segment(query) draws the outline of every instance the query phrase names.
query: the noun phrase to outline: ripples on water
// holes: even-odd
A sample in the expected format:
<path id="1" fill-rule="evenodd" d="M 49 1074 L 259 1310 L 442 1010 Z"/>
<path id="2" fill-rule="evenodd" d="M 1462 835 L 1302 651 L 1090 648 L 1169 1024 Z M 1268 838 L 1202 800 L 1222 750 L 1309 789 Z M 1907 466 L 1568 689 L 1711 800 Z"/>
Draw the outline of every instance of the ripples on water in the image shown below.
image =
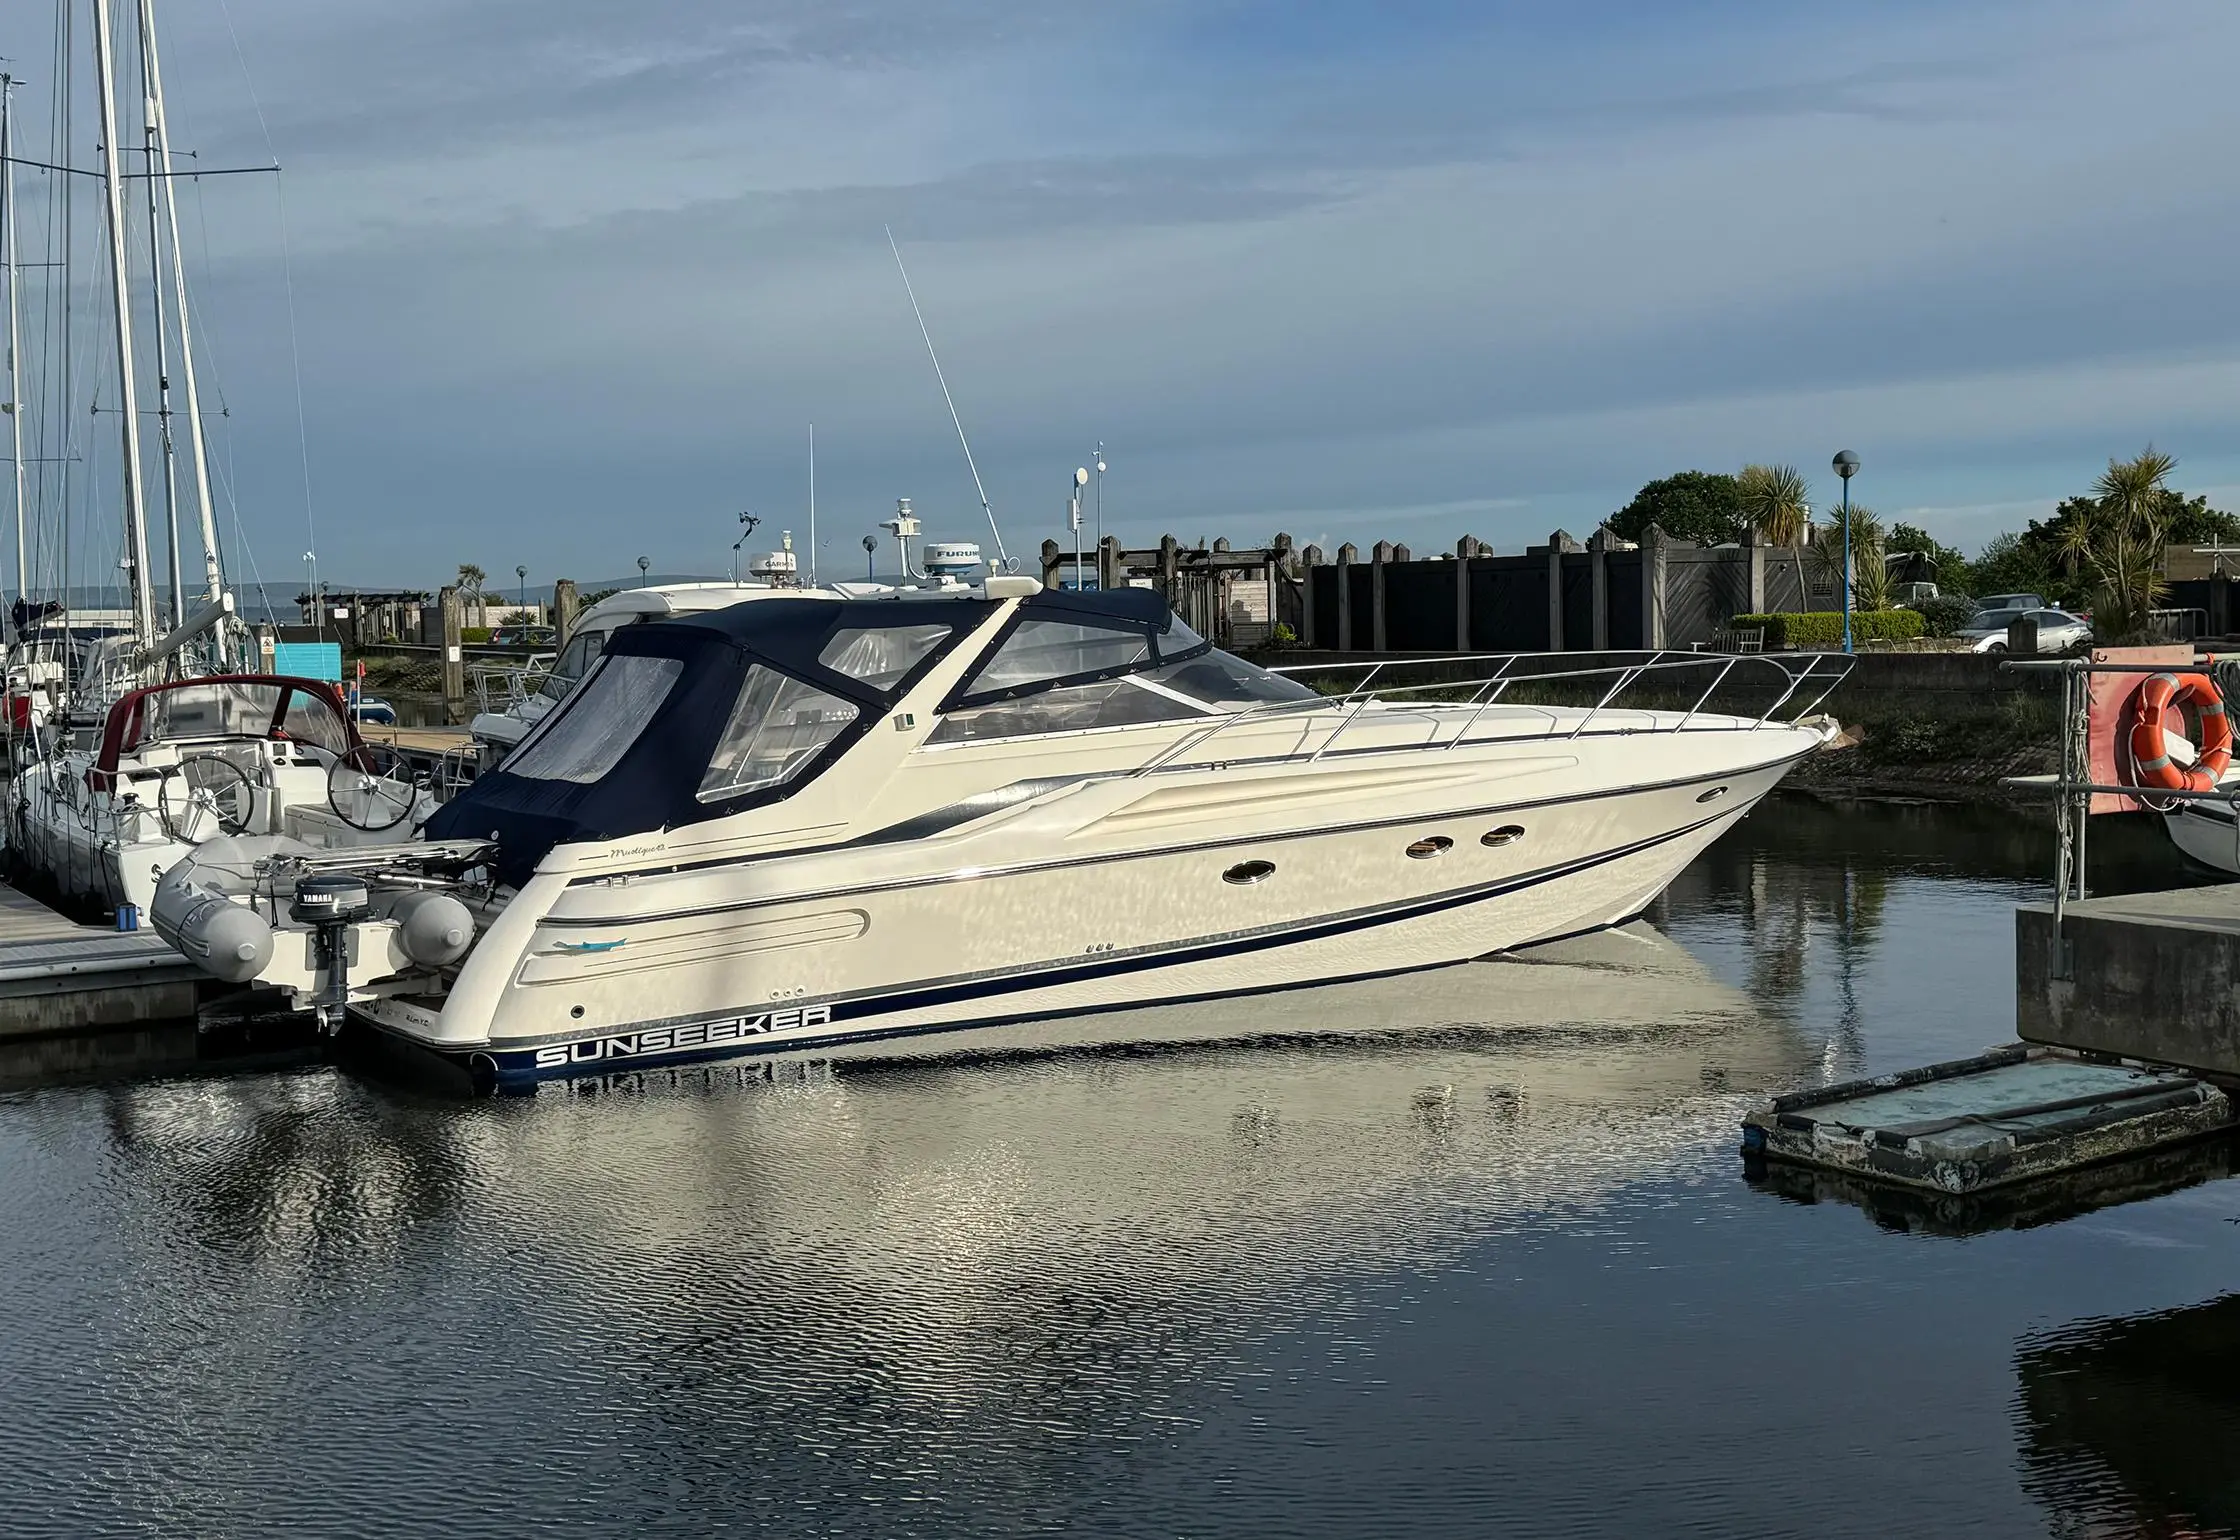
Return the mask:
<path id="1" fill-rule="evenodd" d="M 477 1104 L 330 1067 L 29 1089 L 0 1096 L 0 1273 L 14 1316 L 0 1343 L 0 1533 L 702 1533 L 1555 1534 L 2228 1533 L 2234 1512 L 2236 1193 L 2218 1181 L 2054 1225 L 1951 1240 L 1890 1232 L 1845 1203 L 1798 1204 L 1745 1185 L 1732 1152 L 1736 1117 L 1756 1093 L 1959 1054 L 2011 1035 L 2011 905 L 2039 887 L 2043 837 L 1989 815 L 1783 803 L 1764 809 L 1695 866 L 1654 917 L 1674 942 L 1618 937 L 1558 957 L 1161 1014 L 1163 1033 L 1255 1042 L 761 1076 L 721 1067 Z M 2166 876 L 2159 849 L 2115 844 L 2110 872 Z M 1335 1022 L 1357 1036 L 1302 1042 L 1283 1033 Z"/>

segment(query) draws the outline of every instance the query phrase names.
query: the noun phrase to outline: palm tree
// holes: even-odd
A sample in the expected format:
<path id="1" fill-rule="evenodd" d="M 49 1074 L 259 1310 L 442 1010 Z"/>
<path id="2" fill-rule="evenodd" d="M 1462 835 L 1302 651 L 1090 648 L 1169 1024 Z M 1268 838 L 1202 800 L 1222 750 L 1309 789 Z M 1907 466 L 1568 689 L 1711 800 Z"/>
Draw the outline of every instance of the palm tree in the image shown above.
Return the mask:
<path id="1" fill-rule="evenodd" d="M 1791 465 L 1750 464 L 1737 475 L 1738 509 L 1745 520 L 1768 545 L 1790 548 L 1796 555 L 1800 610 L 1810 608 L 1804 576 L 1803 548 L 1810 532 L 1810 488 L 1804 477 Z"/>
<path id="2" fill-rule="evenodd" d="M 1869 507 L 1854 504 L 1850 511 L 1850 547 L 1853 605 L 1856 610 L 1881 610 L 1891 608 L 1894 589 L 1885 557 L 1886 533 L 1877 513 Z M 1840 585 L 1844 559 L 1844 531 L 1840 521 L 1815 527 L 1810 546 L 1814 569 L 1835 586 Z"/>
<path id="3" fill-rule="evenodd" d="M 487 578 L 486 572 L 476 564 L 462 562 L 457 570 L 459 588 L 464 596 L 474 601 L 477 615 L 476 625 L 487 625 L 486 604 L 483 598 L 483 591 Z"/>
<path id="4" fill-rule="evenodd" d="M 2154 607 L 2168 590 L 2161 569 L 2166 530 L 2167 481 L 2177 463 L 2174 457 L 2149 447 L 2129 461 L 2112 460 L 2093 486 L 2094 508 L 2082 521 L 2088 532 L 2078 538 L 2092 580 L 2095 632 L 2099 638 L 2119 644 L 2150 639 Z"/>

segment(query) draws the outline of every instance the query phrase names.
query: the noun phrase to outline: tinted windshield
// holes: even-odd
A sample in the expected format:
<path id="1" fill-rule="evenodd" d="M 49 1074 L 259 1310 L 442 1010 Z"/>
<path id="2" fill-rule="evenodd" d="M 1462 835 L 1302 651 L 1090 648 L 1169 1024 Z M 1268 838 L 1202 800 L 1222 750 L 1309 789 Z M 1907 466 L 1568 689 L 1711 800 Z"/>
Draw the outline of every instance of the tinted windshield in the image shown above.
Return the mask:
<path id="1" fill-rule="evenodd" d="M 748 669 L 727 722 L 696 795 L 703 802 L 735 796 L 791 781 L 859 715 L 855 705 L 767 667 L 756 664 Z"/>
<path id="2" fill-rule="evenodd" d="M 951 712 L 928 739 L 935 743 L 1021 737 L 1177 720 L 1195 720 L 1262 702 L 1312 701 L 1318 698 L 1314 690 L 1199 642 L 1200 651 L 1179 661 L 1117 678 L 1050 689 L 1020 698 Z"/>

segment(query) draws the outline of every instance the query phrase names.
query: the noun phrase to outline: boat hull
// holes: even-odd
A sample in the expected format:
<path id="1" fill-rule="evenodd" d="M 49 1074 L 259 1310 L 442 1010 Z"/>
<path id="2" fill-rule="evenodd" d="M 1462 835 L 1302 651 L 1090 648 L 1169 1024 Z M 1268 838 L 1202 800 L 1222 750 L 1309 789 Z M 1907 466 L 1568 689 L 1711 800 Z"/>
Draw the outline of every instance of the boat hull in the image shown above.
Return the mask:
<path id="1" fill-rule="evenodd" d="M 2211 802 L 2195 803 L 2183 803 L 2164 814 L 2165 826 L 2173 842 L 2184 855 L 2205 867 L 2228 874 L 2240 875 L 2240 829 L 2236 829 L 2234 813 L 2230 807 Z"/>
<path id="2" fill-rule="evenodd" d="M 463 1064 L 480 1083 L 515 1089 L 543 1079 L 742 1055 L 833 1052 L 864 1044 L 987 1031 L 1007 1024 L 1425 970 L 1621 924 L 1637 916 L 1689 861 L 1773 787 L 1794 756 L 1747 769 L 1532 808 L 1428 815 L 1313 831 L 1286 840 L 1146 851 L 1096 862 L 1094 871 L 1066 862 L 747 906 L 723 934 L 750 938 L 721 955 L 682 955 L 663 967 L 659 948 L 684 944 L 659 927 L 700 922 L 652 919 L 633 936 L 526 946 L 489 1034 L 446 1042 L 450 1011 L 406 998 L 377 999 L 356 1009 L 369 1024 Z M 1288 899 L 1221 883 L 1223 868 L 1258 853 L 1299 876 Z M 1113 897 L 1164 906 L 1135 938 L 1099 907 Z M 938 916 L 970 911 L 994 938 L 977 954 L 966 938 L 938 933 Z M 1111 933 L 1118 943 L 1073 945 L 1009 965 L 986 965 L 1002 951 Z M 1454 830 L 1450 847 L 1422 859 L 1399 854 L 1417 825 Z M 1533 831 L 1513 848 L 1481 843 L 1478 828 L 1501 829 L 1512 816 Z M 1368 901 L 1330 910 L 1331 893 Z"/>

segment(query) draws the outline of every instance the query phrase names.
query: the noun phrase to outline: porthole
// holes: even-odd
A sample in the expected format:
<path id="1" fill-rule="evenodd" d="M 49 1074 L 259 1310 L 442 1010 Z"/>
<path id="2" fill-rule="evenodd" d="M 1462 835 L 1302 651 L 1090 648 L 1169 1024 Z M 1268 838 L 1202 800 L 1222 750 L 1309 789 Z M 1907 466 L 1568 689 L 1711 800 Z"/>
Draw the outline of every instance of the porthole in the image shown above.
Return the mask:
<path id="1" fill-rule="evenodd" d="M 1236 864 L 1223 872 L 1223 881 L 1235 885 L 1250 885 L 1258 883 L 1273 875 L 1275 868 L 1273 864 L 1264 860 L 1251 860 Z"/>
<path id="2" fill-rule="evenodd" d="M 1699 794 L 1695 800 L 1699 803 L 1708 803 L 1716 800 L 1727 793 L 1728 787 L 1724 785 L 1712 787 Z"/>
<path id="3" fill-rule="evenodd" d="M 572 1019 L 581 1019 L 585 1014 L 585 1007 L 579 1004 L 572 1007 L 570 1014 Z"/>
<path id="4" fill-rule="evenodd" d="M 1430 859 L 1444 854 L 1451 849 L 1454 843 L 1452 839 L 1444 836 L 1430 836 L 1417 841 L 1406 847 L 1406 854 L 1412 859 Z"/>
<path id="5" fill-rule="evenodd" d="M 1512 844 L 1522 839 L 1526 832 L 1523 826 L 1515 825 L 1505 825 L 1489 831 L 1481 836 L 1481 844 L 1487 847 L 1496 848 Z"/>

